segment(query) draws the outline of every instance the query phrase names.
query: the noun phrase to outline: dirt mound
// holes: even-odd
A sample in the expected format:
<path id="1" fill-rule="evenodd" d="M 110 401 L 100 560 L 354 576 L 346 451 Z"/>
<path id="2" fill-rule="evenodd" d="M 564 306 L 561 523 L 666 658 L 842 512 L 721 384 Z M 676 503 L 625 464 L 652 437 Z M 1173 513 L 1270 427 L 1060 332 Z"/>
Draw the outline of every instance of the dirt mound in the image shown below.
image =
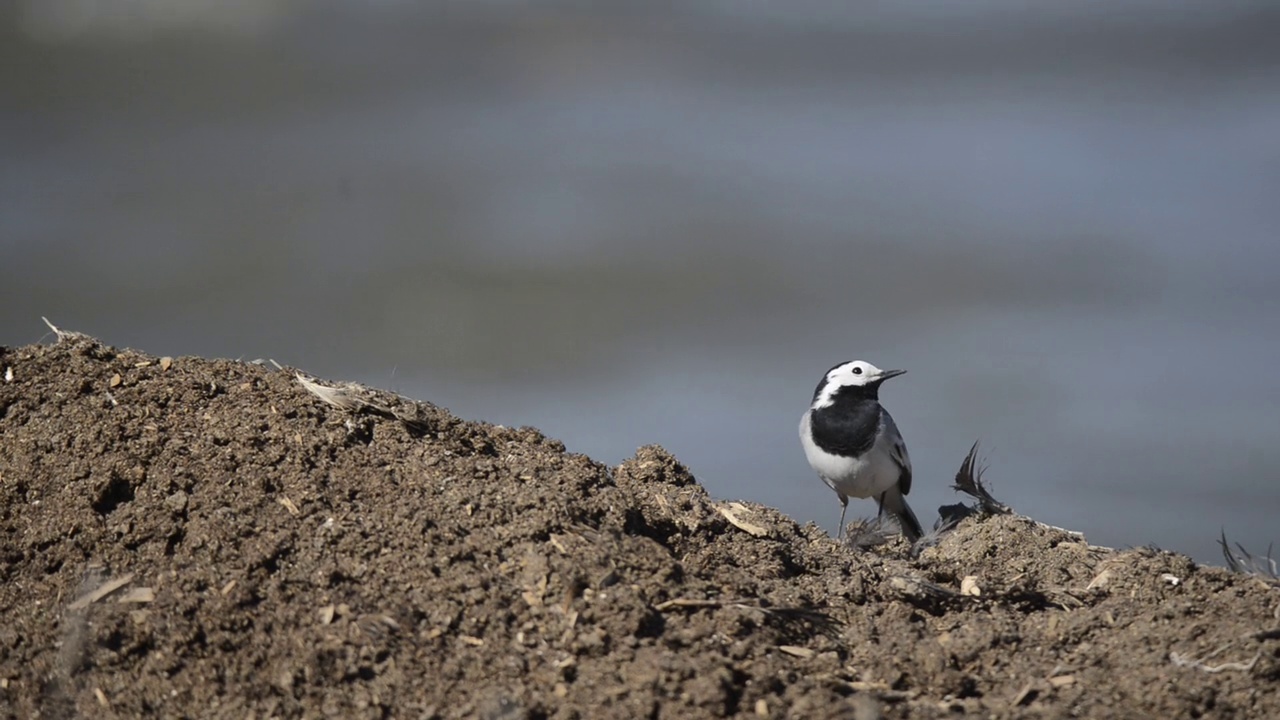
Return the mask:
<path id="1" fill-rule="evenodd" d="M 55 345 L 0 350 L 0 711 L 7 717 L 351 717 L 442 718 L 827 717 L 1280 717 L 1280 593 L 1256 578 L 1198 566 L 1185 557 L 1152 549 L 1118 552 L 1090 546 L 1082 538 L 1014 516 L 971 519 L 913 560 L 900 542 L 854 551 L 765 507 L 713 501 L 679 463 L 659 447 L 647 447 L 615 469 L 600 465 L 529 428 L 513 429 L 460 420 L 442 409 L 379 394 L 361 411 L 335 409 L 307 390 L 292 373 L 231 361 L 156 358 L 70 336 Z"/>

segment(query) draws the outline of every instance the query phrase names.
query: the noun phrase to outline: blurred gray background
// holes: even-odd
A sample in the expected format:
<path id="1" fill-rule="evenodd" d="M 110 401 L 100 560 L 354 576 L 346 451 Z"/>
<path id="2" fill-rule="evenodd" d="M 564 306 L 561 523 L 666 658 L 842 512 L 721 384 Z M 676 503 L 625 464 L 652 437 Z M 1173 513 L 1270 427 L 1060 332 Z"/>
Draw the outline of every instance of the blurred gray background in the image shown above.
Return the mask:
<path id="1" fill-rule="evenodd" d="M 1117 1 L 1061 3 L 969 2 L 471 2 L 224 0 L 17 0 L 0 8 L 0 342 L 13 346 L 43 339 L 42 314 L 64 327 L 158 354 L 278 359 L 327 378 L 357 380 L 444 405 L 465 417 L 538 428 L 612 464 L 646 443 L 661 443 L 685 461 L 714 496 L 758 500 L 835 531 L 839 503 L 804 463 L 795 428 L 819 377 L 835 362 L 856 358 L 911 371 L 881 392 L 906 436 L 917 470 L 912 502 L 922 517 L 957 499 L 948 484 L 971 441 L 983 439 L 997 496 L 1024 513 L 1114 547 L 1154 543 L 1217 563 L 1219 529 L 1259 553 L 1280 536 L 1280 379 L 1280 41 L 1280 7 L 1272 2 Z M 874 515 L 874 502 L 858 501 L 850 514 Z"/>

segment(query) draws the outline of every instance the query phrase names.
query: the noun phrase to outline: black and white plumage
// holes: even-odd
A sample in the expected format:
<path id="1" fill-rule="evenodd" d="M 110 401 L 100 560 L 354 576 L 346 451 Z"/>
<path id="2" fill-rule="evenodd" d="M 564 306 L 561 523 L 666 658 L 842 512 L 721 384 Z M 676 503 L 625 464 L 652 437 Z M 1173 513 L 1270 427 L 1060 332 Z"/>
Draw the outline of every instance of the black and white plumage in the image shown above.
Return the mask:
<path id="1" fill-rule="evenodd" d="M 810 407 L 801 418 L 800 438 L 809 463 L 827 485 L 835 490 L 842 504 L 840 531 L 843 535 L 848 498 L 876 498 L 882 514 L 887 511 L 896 517 L 905 536 L 913 543 L 923 535 L 923 529 L 904 498 L 911 488 L 912 470 L 906 446 L 892 417 L 880 404 L 877 392 L 885 380 L 903 374 L 904 370 L 882 370 L 862 360 L 839 364 L 828 371 L 816 388 Z"/>

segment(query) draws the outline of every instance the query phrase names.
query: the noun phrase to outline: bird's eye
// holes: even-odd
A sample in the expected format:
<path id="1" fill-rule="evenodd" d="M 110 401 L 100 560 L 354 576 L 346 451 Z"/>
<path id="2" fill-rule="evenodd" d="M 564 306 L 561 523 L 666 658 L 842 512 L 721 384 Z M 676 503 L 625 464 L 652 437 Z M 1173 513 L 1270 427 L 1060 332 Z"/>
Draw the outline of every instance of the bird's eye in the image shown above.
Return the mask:
<path id="1" fill-rule="evenodd" d="M 860 375 L 863 373 L 863 369 L 860 367 L 855 367 L 852 369 L 852 373 L 856 375 Z"/>

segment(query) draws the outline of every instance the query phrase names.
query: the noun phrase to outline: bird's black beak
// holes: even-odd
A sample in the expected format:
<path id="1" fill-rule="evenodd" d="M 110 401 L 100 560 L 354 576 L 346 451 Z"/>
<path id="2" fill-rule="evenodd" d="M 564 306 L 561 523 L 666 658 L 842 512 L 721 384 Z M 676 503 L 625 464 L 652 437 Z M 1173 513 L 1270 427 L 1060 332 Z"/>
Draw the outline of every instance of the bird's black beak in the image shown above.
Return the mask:
<path id="1" fill-rule="evenodd" d="M 876 378 L 876 381 L 880 382 L 906 373 L 906 370 L 898 369 L 893 370 L 882 370 Z"/>

